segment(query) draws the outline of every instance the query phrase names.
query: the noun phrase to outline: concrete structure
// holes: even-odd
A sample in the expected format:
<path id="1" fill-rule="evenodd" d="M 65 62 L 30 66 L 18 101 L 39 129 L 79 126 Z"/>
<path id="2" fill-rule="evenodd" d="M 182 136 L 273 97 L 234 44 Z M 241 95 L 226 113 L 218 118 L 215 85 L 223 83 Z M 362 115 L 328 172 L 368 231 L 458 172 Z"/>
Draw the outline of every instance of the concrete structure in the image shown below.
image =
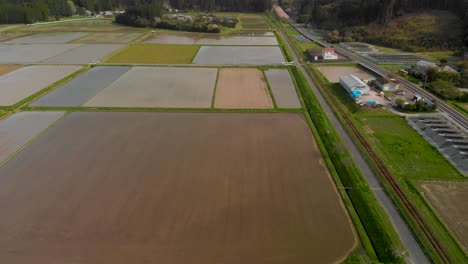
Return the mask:
<path id="1" fill-rule="evenodd" d="M 421 60 L 416 63 L 416 66 L 415 70 L 417 73 L 425 75 L 429 69 L 438 69 L 438 67 L 435 63 L 427 61 Z"/>
<path id="2" fill-rule="evenodd" d="M 409 124 L 429 142 L 438 149 L 440 153 L 446 157 L 461 173 L 468 177 L 468 135 L 467 131 L 457 126 L 444 116 L 442 115 L 437 115 L 435 116 L 420 116 L 408 118 Z"/>
<path id="3" fill-rule="evenodd" d="M 324 47 L 322 51 L 322 56 L 323 60 L 337 60 L 338 58 L 338 54 L 336 54 L 335 49 L 331 47 Z"/>
<path id="4" fill-rule="evenodd" d="M 340 83 L 355 99 L 364 94 L 368 94 L 370 90 L 370 87 L 365 83 L 357 77 L 351 74 L 349 75 L 345 75 L 340 77 L 339 80 Z"/>
<path id="5" fill-rule="evenodd" d="M 385 77 L 378 77 L 374 82 L 375 86 L 382 91 L 394 91 L 400 88 L 400 83 L 398 80 Z"/>

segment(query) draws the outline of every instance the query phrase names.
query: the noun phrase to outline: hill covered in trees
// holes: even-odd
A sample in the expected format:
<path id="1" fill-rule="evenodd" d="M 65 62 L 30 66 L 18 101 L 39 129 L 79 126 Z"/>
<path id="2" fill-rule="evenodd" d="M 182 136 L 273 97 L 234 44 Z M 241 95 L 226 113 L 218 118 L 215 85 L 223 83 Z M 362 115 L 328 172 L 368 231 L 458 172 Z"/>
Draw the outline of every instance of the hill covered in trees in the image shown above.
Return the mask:
<path id="1" fill-rule="evenodd" d="M 151 0 L 0 0 L 0 24 L 27 23 L 32 23 L 40 21 L 47 21 L 51 17 L 59 18 L 71 16 L 77 13 L 84 13 L 84 10 L 95 11 L 102 11 L 119 9 L 123 9 L 130 6 L 144 6 L 154 2 Z"/>
<path id="2" fill-rule="evenodd" d="M 416 47 L 421 47 L 425 49 L 440 49 L 460 47 L 468 44 L 468 0 L 463 0 L 279 0 L 279 3 L 300 21 L 311 23 L 313 27 L 331 30 L 339 30 L 339 37 L 344 39 L 367 42 L 412 50 Z"/>

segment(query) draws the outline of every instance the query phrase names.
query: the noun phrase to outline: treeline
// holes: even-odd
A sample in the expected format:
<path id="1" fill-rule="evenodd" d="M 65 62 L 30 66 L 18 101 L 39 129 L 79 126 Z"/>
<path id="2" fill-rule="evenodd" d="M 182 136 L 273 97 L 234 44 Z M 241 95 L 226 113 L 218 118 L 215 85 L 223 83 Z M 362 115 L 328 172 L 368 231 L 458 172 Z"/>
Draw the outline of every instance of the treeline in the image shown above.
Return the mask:
<path id="1" fill-rule="evenodd" d="M 132 26 L 137 27 L 145 27 L 154 26 L 156 17 L 162 17 L 162 1 L 154 1 L 151 3 L 145 3 L 129 7 L 126 9 L 125 13 L 116 16 L 115 21 L 120 24 Z"/>
<path id="2" fill-rule="evenodd" d="M 47 20 L 49 12 L 47 6 L 43 5 L 20 6 L 16 5 L 12 5 L 8 4 L 9 5 L 0 5 L 0 24 L 29 23 L 27 24 L 33 23 L 39 21 Z"/>
<path id="3" fill-rule="evenodd" d="M 409 51 L 418 51 L 444 49 L 449 49 L 461 51 L 463 46 L 468 47 L 468 0 L 279 0 L 280 4 L 294 17 L 300 22 L 310 23 L 311 27 L 329 30 L 337 30 L 331 34 L 329 40 L 334 41 L 360 41 L 402 49 Z"/>
<path id="4" fill-rule="evenodd" d="M 57 18 L 65 16 L 71 16 L 76 11 L 74 3 L 69 0 L 39 0 L 27 1 L 5 0 L 0 0 L 0 23 L 8 24 L 17 23 L 32 23 L 40 21 L 47 21 L 49 16 L 52 16 Z"/>
<path id="5" fill-rule="evenodd" d="M 168 0 L 169 3 L 173 8 L 181 10 L 209 11 L 225 11 L 248 12 L 262 12 L 266 10 L 270 10 L 272 7 L 271 0 Z"/>
<path id="6" fill-rule="evenodd" d="M 310 21 L 318 25 L 329 22 L 332 20 L 336 23 L 340 23 L 346 26 L 352 26 L 366 24 L 372 22 L 377 22 L 383 24 L 388 23 L 392 18 L 411 12 L 427 9 L 433 9 L 453 11 L 461 17 L 465 14 L 466 5 L 464 0 L 288 0 L 290 1 L 282 0 L 281 4 L 293 11 L 302 20 Z"/>
<path id="7" fill-rule="evenodd" d="M 61 17 L 68 17 L 77 14 L 84 15 L 85 10 L 92 12 L 99 11 L 103 11 L 119 9 L 124 9 L 129 6 L 139 6 L 143 8 L 147 7 L 152 1 L 148 0 L 0 0 L 0 23 L 6 24 L 19 23 L 32 23 L 40 21 L 47 21 L 51 17 L 58 19 Z"/>

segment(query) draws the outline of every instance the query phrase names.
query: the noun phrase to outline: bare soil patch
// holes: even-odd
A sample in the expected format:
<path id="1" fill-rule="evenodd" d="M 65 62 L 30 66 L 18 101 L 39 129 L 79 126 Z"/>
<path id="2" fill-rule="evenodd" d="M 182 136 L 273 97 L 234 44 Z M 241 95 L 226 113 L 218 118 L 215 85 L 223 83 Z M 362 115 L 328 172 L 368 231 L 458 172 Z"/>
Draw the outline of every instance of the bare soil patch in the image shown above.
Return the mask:
<path id="1" fill-rule="evenodd" d="M 214 108 L 273 108 L 273 103 L 269 93 L 267 85 L 262 72 L 257 69 L 249 68 L 242 69 L 240 68 L 226 68 L 220 70 L 217 84 Z"/>
<path id="2" fill-rule="evenodd" d="M 23 66 L 21 65 L 16 65 L 4 64 L 0 64 L 0 76 L 13 71 L 18 69 Z"/>
<path id="3" fill-rule="evenodd" d="M 468 208 L 467 204 L 468 198 L 468 182 L 425 182 L 421 184 L 425 197 L 427 197 L 431 204 L 436 210 L 443 220 L 455 235 L 458 239 L 465 250 L 465 252 L 468 252 Z"/>
<path id="4" fill-rule="evenodd" d="M 339 77 L 345 75 L 352 74 L 359 78 L 364 80 L 368 80 L 374 76 L 370 73 L 356 66 L 321 66 L 316 68 L 326 77 L 329 82 L 335 83 L 339 82 Z"/>
<path id="5" fill-rule="evenodd" d="M 180 113 L 156 113 L 76 112 L 61 121 L 0 168 L 0 233 L 0 263 L 28 263 L 42 264 L 49 263 L 121 264 L 126 263 L 202 264 L 211 263 L 333 263 L 343 258 L 353 247 L 355 238 L 348 218 L 326 169 L 320 164 L 321 156 L 314 146 L 310 130 L 303 116 L 298 114 Z"/>

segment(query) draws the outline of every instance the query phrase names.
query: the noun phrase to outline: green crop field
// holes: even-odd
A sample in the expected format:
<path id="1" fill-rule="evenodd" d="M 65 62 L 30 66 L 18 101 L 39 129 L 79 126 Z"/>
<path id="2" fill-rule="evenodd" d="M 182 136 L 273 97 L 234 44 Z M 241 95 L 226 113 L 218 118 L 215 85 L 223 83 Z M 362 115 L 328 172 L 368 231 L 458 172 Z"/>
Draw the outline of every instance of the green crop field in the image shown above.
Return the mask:
<path id="1" fill-rule="evenodd" d="M 361 124 L 365 135 L 375 147 L 374 149 L 379 152 L 382 159 L 384 160 L 396 177 L 407 180 L 456 179 L 462 179 L 460 173 L 431 145 L 411 127 L 408 124 L 406 120 L 390 112 L 386 113 L 360 110 L 356 115 L 357 119 Z"/>
<path id="2" fill-rule="evenodd" d="M 302 51 L 305 51 L 309 49 L 321 50 L 323 47 L 315 42 L 298 42 L 298 44 Z"/>
<path id="3" fill-rule="evenodd" d="M 241 29 L 254 30 L 266 30 L 270 28 L 269 24 L 265 20 L 264 16 L 260 15 L 254 15 L 248 14 L 250 15 L 241 15 L 240 18 Z"/>
<path id="4" fill-rule="evenodd" d="M 199 46 L 191 45 L 167 45 L 145 44 L 136 44 L 130 46 L 114 56 L 108 59 L 106 62 L 111 63 L 132 63 L 155 64 L 190 64 L 199 49 Z"/>

